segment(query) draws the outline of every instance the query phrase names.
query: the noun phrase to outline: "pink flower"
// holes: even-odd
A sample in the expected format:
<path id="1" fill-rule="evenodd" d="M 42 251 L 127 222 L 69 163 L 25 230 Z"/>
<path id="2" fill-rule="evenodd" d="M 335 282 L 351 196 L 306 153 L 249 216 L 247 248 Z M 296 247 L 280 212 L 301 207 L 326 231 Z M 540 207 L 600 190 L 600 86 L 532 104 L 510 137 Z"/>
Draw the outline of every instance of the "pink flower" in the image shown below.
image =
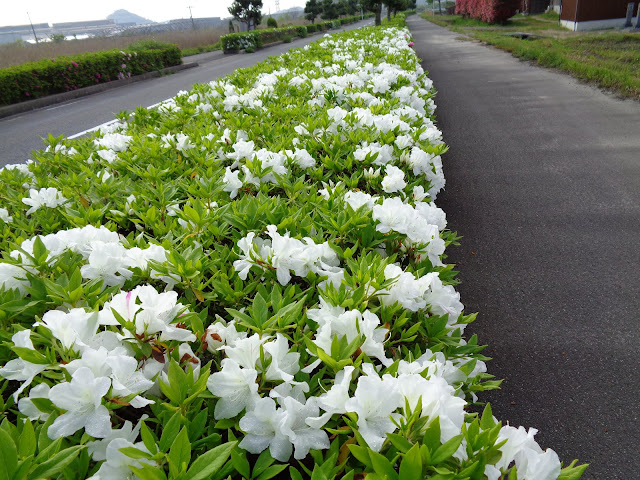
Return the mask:
<path id="1" fill-rule="evenodd" d="M 126 64 L 122 64 L 121 67 L 123 69 L 127 68 L 126 67 Z"/>
<path id="2" fill-rule="evenodd" d="M 73 61 L 71 62 L 74 67 L 78 67 L 78 64 L 75 62 Z"/>
<path id="3" fill-rule="evenodd" d="M 414 45 L 414 42 L 409 42 L 408 46 L 409 45 L 411 47 L 415 46 Z"/>
<path id="4" fill-rule="evenodd" d="M 30 93 L 29 92 L 25 92 L 26 97 L 27 96 L 30 96 Z"/>

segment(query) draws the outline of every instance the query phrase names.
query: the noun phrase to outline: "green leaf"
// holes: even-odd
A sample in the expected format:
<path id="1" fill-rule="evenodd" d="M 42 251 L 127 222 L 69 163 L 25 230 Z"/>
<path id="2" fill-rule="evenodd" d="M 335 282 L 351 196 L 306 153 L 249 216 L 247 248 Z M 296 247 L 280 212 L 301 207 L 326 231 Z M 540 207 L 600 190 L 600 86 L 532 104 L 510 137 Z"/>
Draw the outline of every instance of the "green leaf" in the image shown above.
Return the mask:
<path id="1" fill-rule="evenodd" d="M 144 421 L 141 424 L 140 434 L 144 445 L 151 454 L 154 455 L 157 453 L 158 449 L 155 438 L 149 428 L 147 427 Z"/>
<path id="2" fill-rule="evenodd" d="M 369 456 L 374 470 L 377 474 L 386 476 L 388 480 L 397 480 L 398 476 L 395 470 L 388 459 L 379 453 L 372 450 L 369 450 Z"/>
<path id="3" fill-rule="evenodd" d="M 48 460 L 37 466 L 29 475 L 29 479 L 32 480 L 51 477 L 64 470 L 78 455 L 82 449 L 87 447 L 83 445 L 70 447 L 61 451 Z"/>
<path id="4" fill-rule="evenodd" d="M 576 467 L 577 460 L 573 460 L 570 465 L 562 469 L 558 478 L 558 480 L 579 480 L 587 468 L 588 468 L 589 464 L 580 465 Z"/>
<path id="5" fill-rule="evenodd" d="M 10 480 L 17 468 L 18 462 L 18 452 L 15 444 L 12 438 L 5 430 L 0 429 L 0 480 Z"/>
<path id="6" fill-rule="evenodd" d="M 255 463 L 253 468 L 252 477 L 254 478 L 259 475 L 264 471 L 271 465 L 272 465 L 275 460 L 271 456 L 268 449 L 261 453 Z"/>
<path id="7" fill-rule="evenodd" d="M 174 414 L 166 424 L 163 429 L 159 444 L 160 451 L 167 452 L 170 446 L 173 442 L 179 432 L 182 425 L 182 419 L 181 412 L 179 411 Z"/>
<path id="8" fill-rule="evenodd" d="M 152 455 L 136 447 L 124 447 L 119 449 L 119 452 L 125 455 L 130 458 L 137 459 L 151 459 Z"/>
<path id="9" fill-rule="evenodd" d="M 299 471 L 295 468 L 293 467 L 289 467 L 289 471 L 290 479 L 293 480 L 303 480 L 303 478 Z"/>
<path id="10" fill-rule="evenodd" d="M 349 444 L 348 447 L 352 455 L 359 461 L 369 468 L 373 468 L 373 464 L 369 455 L 369 449 L 358 445 Z"/>
<path id="11" fill-rule="evenodd" d="M 233 465 L 236 470 L 243 478 L 247 479 L 251 478 L 251 471 L 249 462 L 245 451 L 240 449 L 234 449 L 231 453 L 231 461 Z"/>
<path id="12" fill-rule="evenodd" d="M 420 480 L 423 478 L 422 471 L 422 458 L 420 452 L 419 444 L 415 444 L 403 457 L 399 470 L 399 478 L 403 480 Z"/>
<path id="13" fill-rule="evenodd" d="M 23 360 L 30 363 L 43 365 L 47 365 L 51 362 L 41 353 L 37 351 L 27 348 L 14 346 L 10 349 Z"/>
<path id="14" fill-rule="evenodd" d="M 213 475 L 223 466 L 237 442 L 228 442 L 213 449 L 199 456 L 192 464 L 187 473 L 189 480 L 203 480 L 207 479 Z"/>
<path id="15" fill-rule="evenodd" d="M 387 437 L 390 441 L 393 446 L 400 452 L 405 453 L 409 451 L 414 445 L 402 436 L 397 434 L 387 434 Z"/>
<path id="16" fill-rule="evenodd" d="M 282 471 L 288 467 L 288 464 L 281 464 L 279 465 L 273 465 L 269 467 L 260 474 L 257 478 L 257 480 L 268 480 L 276 476 Z"/>
<path id="17" fill-rule="evenodd" d="M 32 423 L 27 419 L 24 423 L 18 447 L 18 452 L 21 458 L 25 458 L 35 454 L 36 449 L 37 445 L 35 434 Z"/>
<path id="18" fill-rule="evenodd" d="M 191 456 L 191 446 L 188 438 L 187 429 L 183 427 L 179 434 L 176 437 L 172 444 L 168 455 L 169 467 L 169 474 L 174 477 L 184 470 L 186 470 L 190 462 Z"/>
<path id="19" fill-rule="evenodd" d="M 452 438 L 440 446 L 433 454 L 431 460 L 431 465 L 436 465 L 451 457 L 459 447 L 463 439 L 463 435 L 459 435 Z"/>
<path id="20" fill-rule="evenodd" d="M 489 430 L 495 425 L 495 421 L 494 421 L 491 407 L 488 402 L 483 411 L 480 423 L 481 430 Z"/>
<path id="21" fill-rule="evenodd" d="M 432 421 L 431 421 L 426 430 L 423 439 L 423 444 L 427 446 L 430 451 L 434 451 L 440 446 L 441 442 L 440 437 L 441 435 L 439 421 L 439 417 L 437 417 Z"/>
<path id="22" fill-rule="evenodd" d="M 130 465 L 128 466 L 134 474 L 142 480 L 166 480 L 167 478 L 165 472 L 160 468 L 147 464 L 143 464 L 143 467 L 137 467 Z"/>

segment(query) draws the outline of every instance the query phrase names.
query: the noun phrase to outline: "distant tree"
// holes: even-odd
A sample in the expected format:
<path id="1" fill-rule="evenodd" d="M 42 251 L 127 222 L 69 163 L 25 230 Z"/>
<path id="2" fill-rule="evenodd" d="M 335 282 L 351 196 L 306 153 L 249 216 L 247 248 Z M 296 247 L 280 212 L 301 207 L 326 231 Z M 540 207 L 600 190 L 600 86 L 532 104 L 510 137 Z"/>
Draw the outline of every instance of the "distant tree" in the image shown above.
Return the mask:
<path id="1" fill-rule="evenodd" d="M 326 20 L 330 20 L 337 19 L 340 14 L 338 5 L 331 0 L 323 0 L 322 5 L 322 15 L 321 13 L 322 18 Z"/>
<path id="2" fill-rule="evenodd" d="M 366 11 L 370 11 L 375 13 L 375 25 L 380 25 L 381 23 L 382 0 L 361 0 L 362 8 Z"/>
<path id="3" fill-rule="evenodd" d="M 65 39 L 65 35 L 61 34 L 51 34 L 49 37 L 52 42 L 56 43 L 60 43 L 64 41 Z"/>
<path id="4" fill-rule="evenodd" d="M 358 0 L 346 0 L 347 2 L 347 15 L 353 15 L 357 14 L 360 10 L 360 5 Z"/>
<path id="5" fill-rule="evenodd" d="M 278 23 L 275 18 L 271 17 L 268 17 L 267 20 L 267 27 L 270 28 L 278 28 Z"/>
<path id="6" fill-rule="evenodd" d="M 253 30 L 261 23 L 262 15 L 261 9 L 263 5 L 262 0 L 234 0 L 232 4 L 228 9 L 230 14 L 239 21 L 247 25 L 247 30 Z"/>
<path id="7" fill-rule="evenodd" d="M 395 15 L 397 12 L 406 9 L 407 5 L 407 0 L 384 0 L 384 4 L 386 5 L 387 9 L 387 19 L 390 20 L 392 12 Z"/>
<path id="8" fill-rule="evenodd" d="M 322 5 L 316 0 L 308 0 L 304 8 L 305 18 L 315 24 L 315 20 L 322 12 Z"/>

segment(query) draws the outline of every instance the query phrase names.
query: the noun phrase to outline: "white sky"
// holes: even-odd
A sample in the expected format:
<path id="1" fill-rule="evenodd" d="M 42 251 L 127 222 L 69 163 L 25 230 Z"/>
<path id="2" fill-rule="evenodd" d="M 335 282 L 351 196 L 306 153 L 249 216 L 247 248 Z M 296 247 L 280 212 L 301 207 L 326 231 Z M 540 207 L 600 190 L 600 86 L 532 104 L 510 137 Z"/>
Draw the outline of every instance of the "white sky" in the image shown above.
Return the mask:
<path id="1" fill-rule="evenodd" d="M 227 8 L 231 5 L 232 0 L 111 0 L 103 1 L 87 0 L 0 0 L 0 26 L 13 25 L 24 25 L 29 23 L 27 11 L 33 23 L 54 23 L 104 19 L 110 14 L 119 9 L 124 9 L 148 19 L 159 22 L 177 18 L 189 18 L 189 12 L 188 5 L 192 7 L 193 17 L 230 17 Z M 297 6 L 304 7 L 306 0 L 279 0 L 281 10 Z M 275 13 L 275 0 L 263 0 L 263 14 Z"/>

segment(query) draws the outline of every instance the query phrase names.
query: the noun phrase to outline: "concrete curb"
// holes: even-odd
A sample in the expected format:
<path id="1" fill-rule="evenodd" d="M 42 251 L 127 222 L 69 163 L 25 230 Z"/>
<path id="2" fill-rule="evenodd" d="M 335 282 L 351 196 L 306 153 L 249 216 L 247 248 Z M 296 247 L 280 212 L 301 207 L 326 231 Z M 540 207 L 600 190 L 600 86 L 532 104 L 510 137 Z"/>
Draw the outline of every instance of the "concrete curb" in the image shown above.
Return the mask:
<path id="1" fill-rule="evenodd" d="M 152 78 L 156 78 L 164 75 L 178 72 L 187 69 L 197 67 L 199 63 L 193 62 L 170 67 L 156 71 L 150 72 L 121 80 L 117 80 L 105 83 L 87 87 L 72 91 L 51 95 L 37 99 L 6 106 L 0 108 L 0 119 L 40 108 L 49 106 L 67 101 L 105 91 Z"/>

